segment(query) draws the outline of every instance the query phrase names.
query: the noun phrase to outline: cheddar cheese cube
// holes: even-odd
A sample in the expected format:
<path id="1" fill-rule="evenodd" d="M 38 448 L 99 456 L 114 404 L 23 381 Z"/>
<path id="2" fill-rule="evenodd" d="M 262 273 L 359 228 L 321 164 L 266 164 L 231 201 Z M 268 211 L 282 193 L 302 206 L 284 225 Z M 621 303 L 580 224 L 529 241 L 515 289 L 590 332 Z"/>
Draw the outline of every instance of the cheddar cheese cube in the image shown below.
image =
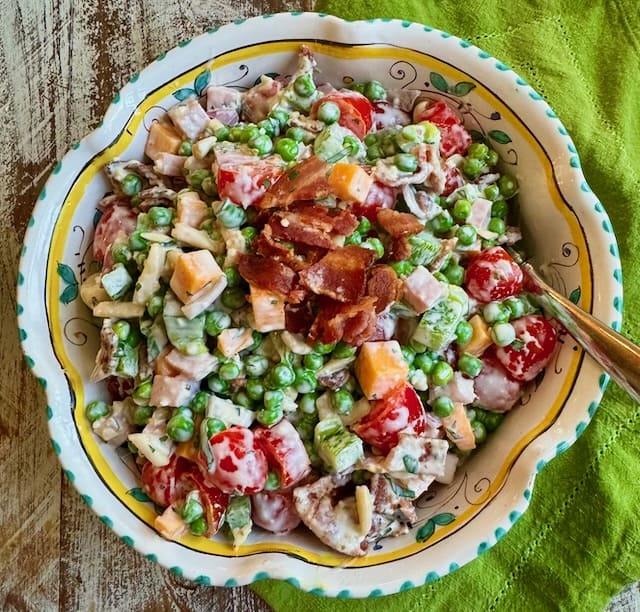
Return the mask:
<path id="1" fill-rule="evenodd" d="M 195 299 L 196 294 L 209 284 L 217 282 L 224 273 L 209 250 L 201 250 L 181 254 L 177 257 L 170 283 L 171 288 L 177 296 L 184 304 L 188 304 Z"/>
<path id="2" fill-rule="evenodd" d="M 395 340 L 376 342 L 365 342 L 362 346 L 355 363 L 355 374 L 365 396 L 370 400 L 382 398 L 395 387 L 406 381 L 408 374 L 408 365 L 403 357 L 399 343 Z"/>

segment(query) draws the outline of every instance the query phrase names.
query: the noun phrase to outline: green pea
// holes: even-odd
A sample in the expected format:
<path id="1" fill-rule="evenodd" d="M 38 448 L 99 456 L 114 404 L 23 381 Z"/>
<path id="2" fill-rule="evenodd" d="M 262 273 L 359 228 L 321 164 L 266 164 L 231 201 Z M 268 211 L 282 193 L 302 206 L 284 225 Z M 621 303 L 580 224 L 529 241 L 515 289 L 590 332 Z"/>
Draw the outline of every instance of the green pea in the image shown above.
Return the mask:
<path id="1" fill-rule="evenodd" d="M 479 177 L 484 167 L 484 162 L 478 159 L 474 158 L 469 158 L 464 161 L 462 166 L 462 170 L 465 176 L 470 179 L 475 179 Z"/>
<path id="2" fill-rule="evenodd" d="M 472 225 L 467 224 L 459 226 L 456 234 L 459 243 L 463 246 L 470 246 L 476 241 L 477 237 L 477 229 Z"/>
<path id="3" fill-rule="evenodd" d="M 228 287 L 235 287 L 241 284 L 242 278 L 239 273 L 237 269 L 232 267 L 228 267 L 223 270 L 226 277 Z"/>
<path id="4" fill-rule="evenodd" d="M 133 399 L 137 401 L 141 401 L 148 400 L 150 397 L 152 388 L 152 384 L 150 380 L 145 380 L 147 381 L 142 382 L 134 389 L 133 394 Z"/>
<path id="5" fill-rule="evenodd" d="M 480 359 L 468 353 L 462 353 L 458 359 L 458 369 L 463 373 L 472 378 L 475 378 L 481 372 L 483 364 Z"/>
<path id="6" fill-rule="evenodd" d="M 502 347 L 510 345 L 516 338 L 514 327 L 510 323 L 502 322 L 498 322 L 493 325 L 490 334 L 492 340 L 497 346 Z"/>
<path id="7" fill-rule="evenodd" d="M 245 388 L 247 396 L 252 400 L 257 401 L 261 401 L 263 398 L 265 390 L 261 380 L 258 378 L 249 378 L 246 382 L 246 386 Z"/>
<path id="8" fill-rule="evenodd" d="M 234 310 L 241 308 L 245 303 L 246 299 L 244 290 L 239 287 L 226 287 L 222 293 L 221 298 L 222 304 L 227 308 Z"/>
<path id="9" fill-rule="evenodd" d="M 192 143 L 189 141 L 183 141 L 180 146 L 178 150 L 178 155 L 183 156 L 191 156 L 192 154 Z"/>
<path id="10" fill-rule="evenodd" d="M 191 533 L 196 536 L 201 536 L 205 534 L 207 530 L 207 523 L 205 517 L 200 517 L 189 524 L 189 528 Z"/>
<path id="11" fill-rule="evenodd" d="M 232 399 L 234 404 L 241 406 L 248 409 L 253 409 L 253 402 L 246 391 L 240 390 L 233 395 Z"/>
<path id="12" fill-rule="evenodd" d="M 209 388 L 214 394 L 222 396 L 228 396 L 229 385 L 227 381 L 222 379 L 216 374 L 210 374 L 207 379 L 207 384 Z"/>
<path id="13" fill-rule="evenodd" d="M 361 245 L 362 241 L 363 241 L 362 236 L 359 232 L 358 233 L 357 231 L 352 234 L 346 237 L 344 242 L 345 246 L 352 245 Z"/>
<path id="14" fill-rule="evenodd" d="M 360 218 L 358 226 L 355 231 L 359 232 L 360 234 L 365 235 L 371 231 L 372 227 L 372 222 L 366 217 L 364 216 Z"/>
<path id="15" fill-rule="evenodd" d="M 490 149 L 487 154 L 485 158 L 485 162 L 488 166 L 492 167 L 496 166 L 499 160 L 499 156 L 497 152 L 495 150 L 491 149 Z"/>
<path id="16" fill-rule="evenodd" d="M 484 197 L 492 202 L 496 200 L 499 196 L 499 187 L 495 184 L 490 184 L 485 187 L 484 192 Z"/>
<path id="17" fill-rule="evenodd" d="M 417 156 L 409 153 L 399 153 L 394 156 L 394 164 L 398 170 L 405 172 L 416 172 L 418 165 L 418 160 Z"/>
<path id="18" fill-rule="evenodd" d="M 451 415 L 454 409 L 454 403 L 449 397 L 443 396 L 435 399 L 433 403 L 433 411 L 435 415 L 441 418 L 445 418 Z"/>
<path id="19" fill-rule="evenodd" d="M 244 239 L 245 239 L 245 243 L 248 249 L 251 248 L 253 242 L 257 235 L 257 231 L 254 227 L 250 226 L 246 226 L 241 229 L 241 233 Z"/>
<path id="20" fill-rule="evenodd" d="M 151 417 L 154 411 L 154 407 L 146 405 L 136 406 L 136 407 L 133 413 L 133 418 L 135 425 L 140 426 L 146 425 L 148 421 Z"/>
<path id="21" fill-rule="evenodd" d="M 204 515 L 204 510 L 202 506 L 197 499 L 192 497 L 188 498 L 182 510 L 182 517 L 185 522 L 189 524 L 200 518 Z"/>
<path id="22" fill-rule="evenodd" d="M 131 332 L 131 325 L 128 321 L 124 320 L 119 320 L 112 324 L 112 329 L 114 333 L 115 333 L 119 340 L 125 341 L 128 337 Z"/>
<path id="23" fill-rule="evenodd" d="M 295 92 L 302 97 L 310 97 L 316 91 L 316 87 L 310 74 L 305 74 L 296 78 L 293 85 Z"/>
<path id="24" fill-rule="evenodd" d="M 262 424 L 269 427 L 275 424 L 280 421 L 283 417 L 283 411 L 281 407 L 279 408 L 259 410 L 256 414 L 256 419 Z"/>
<path id="25" fill-rule="evenodd" d="M 406 140 L 413 143 L 419 143 L 422 138 L 420 133 L 416 125 L 407 125 L 403 126 L 400 132 L 401 136 Z"/>
<path id="26" fill-rule="evenodd" d="M 169 208 L 157 206 L 150 209 L 148 213 L 151 220 L 154 225 L 159 226 L 167 226 L 171 224 L 172 216 L 173 218 L 172 210 Z"/>
<path id="27" fill-rule="evenodd" d="M 283 160 L 287 162 L 295 160 L 297 158 L 299 151 L 299 147 L 298 142 L 290 138 L 282 138 L 278 140 L 275 146 L 275 152 L 281 156 Z"/>
<path id="28" fill-rule="evenodd" d="M 99 400 L 93 400 L 86 406 L 85 411 L 85 415 L 89 421 L 93 423 L 99 419 L 108 415 L 110 411 L 109 407 L 105 401 Z"/>
<path id="29" fill-rule="evenodd" d="M 111 250 L 113 258 L 116 263 L 126 264 L 131 259 L 132 255 L 131 251 L 127 245 L 123 243 L 117 243 L 113 245 Z"/>
<path id="30" fill-rule="evenodd" d="M 140 177 L 136 174 L 130 173 L 123 178 L 121 182 L 121 188 L 124 194 L 130 196 L 134 196 L 142 190 L 142 181 Z"/>
<path id="31" fill-rule="evenodd" d="M 465 273 L 465 269 L 461 265 L 456 263 L 452 260 L 444 269 L 443 272 L 449 283 L 455 285 L 459 286 L 463 284 Z"/>
<path id="32" fill-rule="evenodd" d="M 142 230 L 136 230 L 131 233 L 128 240 L 129 244 L 129 248 L 133 251 L 143 251 L 147 249 L 148 244 L 146 240 L 141 236 Z"/>
<path id="33" fill-rule="evenodd" d="M 206 418 L 205 425 L 207 438 L 210 438 L 214 435 L 226 429 L 225 423 L 221 420 L 217 418 L 213 417 Z"/>
<path id="34" fill-rule="evenodd" d="M 361 143 L 356 136 L 346 135 L 343 140 L 343 148 L 347 150 L 347 155 L 353 157 L 357 156 L 360 151 Z"/>
<path id="35" fill-rule="evenodd" d="M 499 235 L 503 235 L 506 230 L 506 225 L 504 220 L 500 218 L 491 218 L 488 225 L 488 230 L 494 232 Z"/>
<path id="36" fill-rule="evenodd" d="M 289 116 L 288 112 L 283 109 L 278 108 L 274 109 L 270 112 L 268 117 L 274 119 L 279 125 L 282 130 L 287 124 L 289 120 Z"/>
<path id="37" fill-rule="evenodd" d="M 265 482 L 264 489 L 268 491 L 271 490 L 277 490 L 280 486 L 280 478 L 277 473 L 272 470 L 268 470 L 267 478 Z"/>
<path id="38" fill-rule="evenodd" d="M 274 389 L 265 391 L 263 398 L 264 407 L 268 410 L 272 410 L 281 408 L 285 398 L 284 392 L 280 389 Z"/>
<path id="39" fill-rule="evenodd" d="M 374 133 L 368 133 L 365 137 L 363 143 L 364 141 L 365 146 L 368 147 L 377 143 L 378 139 L 378 134 Z"/>
<path id="40" fill-rule="evenodd" d="M 263 156 L 269 154 L 273 149 L 273 143 L 271 139 L 268 135 L 259 133 L 248 142 L 249 146 L 256 151 L 258 155 Z"/>
<path id="41" fill-rule="evenodd" d="M 410 366 L 414 363 L 416 356 L 415 351 L 408 346 L 402 345 L 401 350 L 402 356 L 405 362 Z"/>
<path id="42" fill-rule="evenodd" d="M 525 313 L 525 305 L 522 300 L 516 297 L 509 297 L 502 303 L 509 310 L 510 314 L 509 319 L 516 319 L 522 317 Z"/>
<path id="43" fill-rule="evenodd" d="M 316 342 L 313 346 L 313 351 L 322 355 L 328 354 L 332 352 L 335 348 L 336 344 L 335 343 L 327 344 Z"/>
<path id="44" fill-rule="evenodd" d="M 506 200 L 512 197 L 518 192 L 518 183 L 515 177 L 508 174 L 506 174 L 501 176 L 498 180 L 498 186 L 501 194 Z"/>
<path id="45" fill-rule="evenodd" d="M 366 156 L 369 161 L 374 161 L 383 157 L 382 152 L 378 144 L 374 144 L 367 147 Z"/>
<path id="46" fill-rule="evenodd" d="M 193 419 L 187 417 L 183 414 L 176 414 L 170 418 L 167 424 L 167 434 L 174 442 L 184 442 L 190 440 L 193 435 L 195 426 Z"/>
<path id="47" fill-rule="evenodd" d="M 484 237 L 481 241 L 481 249 L 483 250 L 496 246 L 496 241 L 491 239 L 484 239 Z"/>
<path id="48" fill-rule="evenodd" d="M 230 315 L 223 311 L 211 311 L 206 313 L 205 318 L 205 330 L 207 334 L 214 337 L 220 334 L 225 329 L 229 328 L 232 322 Z"/>
<path id="49" fill-rule="evenodd" d="M 290 386 L 295 382 L 295 372 L 287 363 L 280 363 L 273 368 L 269 376 L 269 381 L 275 389 L 279 389 Z"/>
<path id="50" fill-rule="evenodd" d="M 299 400 L 298 405 L 300 409 L 303 413 L 308 415 L 310 414 L 312 415 L 316 413 L 316 405 L 317 395 L 314 393 L 304 394 Z"/>
<path id="51" fill-rule="evenodd" d="M 228 137 L 229 141 L 234 142 L 240 142 L 242 136 L 244 132 L 244 128 L 242 126 L 236 125 L 229 130 Z"/>
<path id="52" fill-rule="evenodd" d="M 482 444 L 486 440 L 487 436 L 487 431 L 484 424 L 477 420 L 472 420 L 470 424 L 473 432 L 476 444 Z"/>
<path id="53" fill-rule="evenodd" d="M 232 361 L 220 365 L 218 372 L 218 375 L 222 381 L 229 381 L 237 379 L 240 376 L 241 370 L 238 364 Z"/>
<path id="54" fill-rule="evenodd" d="M 202 414 L 206 411 L 211 394 L 205 391 L 198 391 L 194 397 L 191 401 L 189 406 L 193 413 L 198 414 Z"/>
<path id="55" fill-rule="evenodd" d="M 218 128 L 215 133 L 216 139 L 221 142 L 229 139 L 230 129 L 230 128 L 226 126 L 221 126 L 223 127 Z"/>
<path id="56" fill-rule="evenodd" d="M 257 125 L 249 124 L 244 127 L 240 137 L 240 141 L 244 143 L 249 143 L 256 138 L 261 134 L 259 129 Z"/>
<path id="57" fill-rule="evenodd" d="M 384 255 L 384 247 L 382 243 L 379 238 L 371 237 L 362 242 L 361 245 L 362 248 L 366 248 L 372 250 L 376 253 L 376 258 L 382 258 Z"/>
<path id="58" fill-rule="evenodd" d="M 398 262 L 393 262 L 389 264 L 391 268 L 395 271 L 398 276 L 403 279 L 407 277 L 414 271 L 415 267 L 409 260 L 403 260 Z"/>
<path id="59" fill-rule="evenodd" d="M 264 338 L 262 334 L 256 330 L 252 330 L 252 344 L 244 350 L 248 353 L 255 351 L 262 343 Z"/>
<path id="60" fill-rule="evenodd" d="M 280 133 L 280 125 L 275 119 L 271 118 L 266 118 L 258 123 L 259 129 L 266 135 L 271 138 L 277 137 Z"/>
<path id="61" fill-rule="evenodd" d="M 483 307 L 482 312 L 482 316 L 487 323 L 507 322 L 510 317 L 510 310 L 506 306 L 499 302 L 490 302 Z"/>
<path id="62" fill-rule="evenodd" d="M 373 101 L 377 101 L 386 99 L 386 91 L 380 82 L 375 80 L 373 80 L 365 84 L 364 89 L 364 94 L 369 100 Z"/>
<path id="63" fill-rule="evenodd" d="M 471 144 L 468 149 L 467 153 L 468 157 L 478 159 L 482 161 L 485 161 L 489 151 L 487 144 L 475 142 Z"/>
<path id="64" fill-rule="evenodd" d="M 438 386 L 442 386 L 447 384 L 453 377 L 454 372 L 452 367 L 445 361 L 438 361 L 431 372 L 431 377 L 434 384 Z"/>
<path id="65" fill-rule="evenodd" d="M 231 229 L 238 228 L 246 222 L 246 214 L 242 207 L 233 204 L 230 200 L 226 200 L 218 212 L 217 217 L 218 221 L 225 227 Z"/>
<path id="66" fill-rule="evenodd" d="M 317 114 L 317 118 L 321 121 L 327 125 L 333 124 L 339 120 L 340 116 L 340 109 L 336 103 L 328 101 L 321 103 L 318 107 Z"/>
<path id="67" fill-rule="evenodd" d="M 164 298 L 159 295 L 153 295 L 150 299 L 147 306 L 147 311 L 149 315 L 154 318 L 161 312 L 164 306 Z"/>
<path id="68" fill-rule="evenodd" d="M 353 408 L 354 400 L 352 395 L 346 388 L 341 388 L 331 393 L 331 404 L 334 410 L 340 414 L 349 414 Z"/>
<path id="69" fill-rule="evenodd" d="M 430 374 L 433 369 L 435 362 L 428 353 L 424 352 L 416 355 L 413 362 L 414 367 L 418 368 L 426 374 Z"/>
<path id="70" fill-rule="evenodd" d="M 266 357 L 258 355 L 249 355 L 244 361 L 244 366 L 247 377 L 256 378 L 263 376 L 267 371 L 269 367 L 269 362 Z"/>
<path id="71" fill-rule="evenodd" d="M 196 169 L 189 174 L 188 179 L 189 184 L 195 189 L 201 189 L 203 180 L 208 177 L 212 176 L 210 171 L 203 169 Z"/>
<path id="72" fill-rule="evenodd" d="M 287 129 L 285 134 L 286 138 L 292 139 L 297 142 L 303 142 L 307 136 L 307 132 L 302 127 L 298 126 L 292 126 Z"/>
<path id="73" fill-rule="evenodd" d="M 436 234 L 445 234 L 452 228 L 453 224 L 453 220 L 451 214 L 445 209 L 442 213 L 440 213 L 429 222 L 432 229 Z"/>
<path id="74" fill-rule="evenodd" d="M 504 419 L 504 415 L 500 413 L 493 412 L 487 411 L 484 417 L 484 424 L 487 431 L 491 432 L 495 431 Z"/>
<path id="75" fill-rule="evenodd" d="M 294 385 L 296 390 L 300 393 L 305 394 L 310 393 L 316 390 L 318 383 L 315 375 L 312 370 L 301 368 L 297 368 L 295 371 L 295 378 Z"/>
<path id="76" fill-rule="evenodd" d="M 343 359 L 351 357 L 356 354 L 356 348 L 343 341 L 338 342 L 333 351 L 332 356 L 337 359 Z"/>
<path id="77" fill-rule="evenodd" d="M 473 327 L 468 321 L 464 320 L 460 321 L 456 327 L 455 333 L 456 341 L 459 347 L 463 348 L 468 345 L 471 340 L 473 336 Z"/>
<path id="78" fill-rule="evenodd" d="M 303 360 L 304 367 L 311 370 L 316 370 L 322 367 L 324 363 L 324 359 L 322 355 L 316 352 L 312 352 L 304 355 Z"/>
<path id="79" fill-rule="evenodd" d="M 472 204 L 469 200 L 465 199 L 458 199 L 455 203 L 452 210 L 452 215 L 454 220 L 458 223 L 463 223 L 467 220 L 471 213 Z"/>

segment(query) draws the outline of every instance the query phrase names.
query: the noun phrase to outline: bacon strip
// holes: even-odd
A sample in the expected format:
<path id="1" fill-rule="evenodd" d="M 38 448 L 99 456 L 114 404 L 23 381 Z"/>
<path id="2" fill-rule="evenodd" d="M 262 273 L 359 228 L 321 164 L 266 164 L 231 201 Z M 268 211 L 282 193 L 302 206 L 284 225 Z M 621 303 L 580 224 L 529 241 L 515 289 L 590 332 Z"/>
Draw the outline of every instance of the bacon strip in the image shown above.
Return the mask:
<path id="1" fill-rule="evenodd" d="M 393 238 L 397 238 L 418 233 L 424 229 L 423 225 L 419 221 L 413 214 L 405 213 L 390 209 L 382 208 L 377 211 L 377 221 L 383 229 L 389 233 Z"/>
<path id="2" fill-rule="evenodd" d="M 244 254 L 239 257 L 238 270 L 241 276 L 249 283 L 259 288 L 274 292 L 286 299 L 295 288 L 297 283 L 296 274 L 291 268 L 278 261 L 254 255 L 248 255 Z"/>
<path id="3" fill-rule="evenodd" d="M 367 270 L 374 258 L 373 251 L 353 245 L 332 250 L 318 262 L 300 273 L 300 283 L 317 295 L 324 295 L 340 302 L 352 303 L 358 301 L 365 293 Z"/>
<path id="4" fill-rule="evenodd" d="M 382 313 L 388 306 L 400 299 L 403 284 L 392 268 L 386 265 L 379 265 L 372 268 L 367 285 L 367 295 L 376 298 L 375 307 L 375 313 Z"/>
<path id="5" fill-rule="evenodd" d="M 376 330 L 377 319 L 374 306 L 377 298 L 368 296 L 355 303 L 345 304 L 330 300 L 323 300 L 322 305 L 309 332 L 309 338 L 311 342 L 319 341 L 325 343 L 333 343 L 343 340 L 353 346 L 359 346 L 368 340 Z"/>
<path id="6" fill-rule="evenodd" d="M 404 236 L 392 239 L 390 252 L 388 258 L 391 262 L 402 261 L 409 258 L 412 252 L 411 246 L 407 237 Z"/>

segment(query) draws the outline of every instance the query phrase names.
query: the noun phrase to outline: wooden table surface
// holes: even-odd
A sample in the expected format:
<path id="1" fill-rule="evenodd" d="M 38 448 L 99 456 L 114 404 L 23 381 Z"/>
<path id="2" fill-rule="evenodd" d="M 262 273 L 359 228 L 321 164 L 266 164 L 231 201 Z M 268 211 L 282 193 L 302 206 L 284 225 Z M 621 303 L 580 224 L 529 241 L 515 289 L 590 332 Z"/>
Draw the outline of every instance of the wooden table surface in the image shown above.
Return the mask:
<path id="1" fill-rule="evenodd" d="M 54 165 L 76 141 L 96 126 L 113 96 L 136 71 L 179 42 L 234 19 L 271 12 L 312 9 L 312 0 L 99 0 L 0 0 L 0 103 L 3 127 L 0 131 L 0 235 L 0 314 L 2 325 L 0 352 L 3 373 L 0 389 L 0 610 L 234 610 L 249 612 L 271 609 L 248 588 L 229 589 L 202 587 L 183 580 L 129 548 L 101 523 L 65 478 L 49 444 L 45 414 L 46 398 L 22 359 L 15 320 L 16 306 L 15 290 L 19 255 L 25 228 L 37 196 Z"/>
<path id="2" fill-rule="evenodd" d="M 0 390 L 0 610 L 217 610 L 251 612 L 270 610 L 249 588 L 226 589 L 197 586 L 152 563 L 127 546 L 99 521 L 66 479 L 49 444 L 45 413 L 46 397 L 23 362 L 15 323 L 17 270 L 22 238 L 36 198 L 53 166 L 77 140 L 96 126 L 115 92 L 138 70 L 167 49 L 210 28 L 237 18 L 288 10 L 313 10 L 313 0 L 99 0 L 55 0 L 0 0 L 0 100 L 3 128 L 0 132 L 0 233 L 5 237 L 0 242 L 0 319 L 4 321 L 0 338 L 0 357 L 3 375 Z"/>

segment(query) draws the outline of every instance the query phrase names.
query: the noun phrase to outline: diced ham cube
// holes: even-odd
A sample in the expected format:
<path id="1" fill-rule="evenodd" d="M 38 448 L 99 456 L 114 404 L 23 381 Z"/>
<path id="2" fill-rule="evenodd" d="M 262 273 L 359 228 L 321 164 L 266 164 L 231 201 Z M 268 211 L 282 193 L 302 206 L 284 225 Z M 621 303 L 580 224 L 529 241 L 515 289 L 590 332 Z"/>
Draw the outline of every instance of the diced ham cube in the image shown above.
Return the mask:
<path id="1" fill-rule="evenodd" d="M 478 229 L 487 229 L 491 216 L 492 202 L 483 198 L 476 198 L 473 202 L 470 215 L 467 219 L 466 223 L 473 225 Z"/>
<path id="2" fill-rule="evenodd" d="M 192 380 L 201 380 L 214 370 L 218 362 L 217 358 L 209 353 L 205 353 L 197 355 L 187 355 L 174 348 L 165 356 L 164 361 L 181 375 Z"/>
<path id="3" fill-rule="evenodd" d="M 166 153 L 177 154 L 182 141 L 181 137 L 172 125 L 159 121 L 152 124 L 149 130 L 149 133 L 145 147 L 145 154 L 151 159 L 155 161 L 161 153 Z"/>
<path id="4" fill-rule="evenodd" d="M 174 124 L 187 139 L 192 140 L 196 140 L 207 124 L 210 119 L 196 98 L 191 98 L 183 103 L 175 106 L 169 109 L 168 114 Z"/>
<path id="5" fill-rule="evenodd" d="M 168 376 L 156 374 L 153 379 L 150 401 L 150 405 L 157 406 L 169 406 L 176 407 L 186 405 L 190 402 L 199 388 L 199 382 L 180 376 Z"/>
<path id="6" fill-rule="evenodd" d="M 419 314 L 424 312 L 439 300 L 443 296 L 445 289 L 443 283 L 437 280 L 433 274 L 423 266 L 419 266 L 404 280 L 403 295 L 403 300 Z"/>
<path id="7" fill-rule="evenodd" d="M 209 86 L 206 91 L 207 96 L 206 107 L 207 114 L 221 109 L 231 109 L 237 112 L 239 110 L 241 102 L 241 93 L 236 89 L 224 86 Z"/>
<path id="8" fill-rule="evenodd" d="M 252 330 L 249 328 L 228 328 L 219 334 L 217 343 L 217 347 L 225 357 L 231 357 L 252 345 L 253 339 Z"/>
<path id="9" fill-rule="evenodd" d="M 164 175 L 177 177 L 182 176 L 183 168 L 185 163 L 186 157 L 165 152 L 161 152 L 156 155 L 154 169 L 157 172 Z"/>
<path id="10" fill-rule="evenodd" d="M 470 378 L 466 378 L 461 372 L 456 371 L 453 377 L 446 385 L 440 386 L 433 386 L 430 390 L 430 401 L 442 396 L 450 398 L 454 403 L 459 402 L 463 404 L 471 404 L 475 399 L 476 395 L 474 389 L 474 380 Z"/>
<path id="11" fill-rule="evenodd" d="M 202 201 L 197 193 L 192 191 L 177 194 L 176 201 L 176 222 L 185 224 L 197 229 L 203 221 L 207 218 L 208 212 L 208 207 L 206 203 Z"/>
<path id="12" fill-rule="evenodd" d="M 154 526 L 159 533 L 168 540 L 177 540 L 188 532 L 188 525 L 181 517 L 177 509 L 172 504 L 160 515 L 154 519 Z"/>
<path id="13" fill-rule="evenodd" d="M 250 299 L 252 306 L 255 325 L 256 330 L 263 333 L 271 331 L 281 330 L 285 329 L 285 301 L 276 293 L 250 285 L 250 290 L 251 294 Z"/>

